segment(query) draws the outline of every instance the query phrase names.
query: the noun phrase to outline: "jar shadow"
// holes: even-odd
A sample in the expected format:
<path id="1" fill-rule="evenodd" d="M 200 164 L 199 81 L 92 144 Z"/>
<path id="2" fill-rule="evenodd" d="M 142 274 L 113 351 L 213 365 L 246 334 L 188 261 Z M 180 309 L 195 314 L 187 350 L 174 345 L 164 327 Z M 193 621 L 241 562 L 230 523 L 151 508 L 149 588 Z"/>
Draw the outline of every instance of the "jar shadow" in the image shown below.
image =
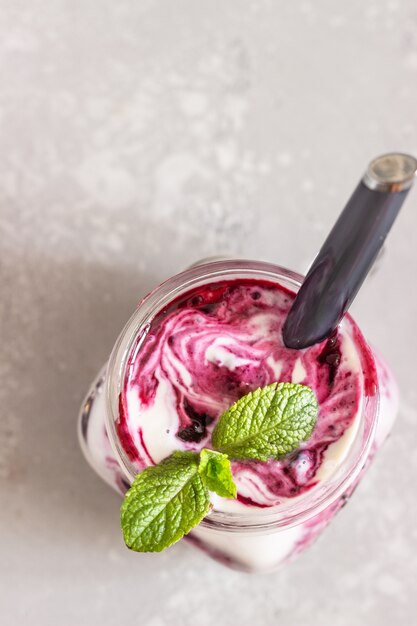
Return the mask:
<path id="1" fill-rule="evenodd" d="M 10 525 L 23 510 L 22 533 L 30 520 L 30 528 L 39 528 L 51 543 L 95 543 L 98 537 L 111 537 L 118 533 L 120 497 L 96 476 L 86 462 L 79 448 L 76 427 L 79 408 L 91 381 L 107 359 L 118 335 L 140 299 L 161 281 L 163 277 L 130 269 L 73 260 L 65 263 L 39 255 L 17 260 L 12 279 L 17 283 L 8 321 L 8 331 L 3 346 L 7 368 L 2 400 L 10 411 L 8 444 L 0 460 L 0 476 L 3 492 L 10 505 L 4 507 L 5 514 L 10 516 Z"/>

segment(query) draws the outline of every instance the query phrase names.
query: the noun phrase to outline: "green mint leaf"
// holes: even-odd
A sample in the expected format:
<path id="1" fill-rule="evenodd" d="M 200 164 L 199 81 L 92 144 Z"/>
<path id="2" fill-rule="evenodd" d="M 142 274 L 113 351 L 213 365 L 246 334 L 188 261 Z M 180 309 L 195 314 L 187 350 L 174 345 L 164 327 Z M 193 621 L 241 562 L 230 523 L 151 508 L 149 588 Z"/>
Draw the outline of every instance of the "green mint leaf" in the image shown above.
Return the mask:
<path id="1" fill-rule="evenodd" d="M 126 494 L 121 509 L 121 524 L 126 545 L 133 550 L 140 552 L 159 552 L 178 541 L 203 519 L 208 513 L 211 507 L 208 491 L 198 470 L 199 456 L 192 452 L 177 451 L 158 465 L 146 468 L 139 474 Z"/>
<path id="2" fill-rule="evenodd" d="M 203 449 L 200 454 L 200 462 L 198 470 L 207 488 L 222 497 L 231 498 L 236 498 L 237 492 L 236 486 L 234 482 L 229 459 L 225 454 L 209 449 Z"/>
<path id="3" fill-rule="evenodd" d="M 287 454 L 297 448 L 301 442 L 309 438 L 314 428 L 318 413 L 318 405 L 314 393 L 309 387 L 292 383 L 274 383 L 263 388 L 258 389 L 241 398 L 223 414 L 213 432 L 212 439 L 213 447 L 226 454 L 231 458 L 242 459 L 254 459 L 265 461 L 272 457 L 277 459 Z"/>

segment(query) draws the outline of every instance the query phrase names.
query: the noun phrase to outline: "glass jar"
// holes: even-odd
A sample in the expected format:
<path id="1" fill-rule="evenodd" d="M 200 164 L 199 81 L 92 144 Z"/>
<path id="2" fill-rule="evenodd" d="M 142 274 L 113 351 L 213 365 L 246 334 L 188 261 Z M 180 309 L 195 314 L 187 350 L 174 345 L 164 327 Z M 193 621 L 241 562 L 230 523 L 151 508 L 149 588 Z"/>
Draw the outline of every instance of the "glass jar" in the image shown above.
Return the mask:
<path id="1" fill-rule="evenodd" d="M 382 360 L 365 342 L 360 332 L 358 348 L 365 377 L 372 371 L 378 375 L 371 378 L 378 381 L 369 389 L 365 385 L 359 427 L 347 456 L 334 473 L 313 489 L 270 510 L 262 508 L 250 514 L 213 511 L 184 539 L 188 542 L 200 548 L 213 558 L 233 568 L 248 571 L 269 571 L 292 559 L 314 541 L 337 512 L 347 501 L 375 453 L 391 429 L 396 413 L 398 401 L 397 387 L 390 372 Z M 118 404 L 125 373 L 126 361 L 132 346 L 146 331 L 154 315 L 176 297 L 192 288 L 221 280 L 243 278 L 261 279 L 276 282 L 296 292 L 302 281 L 302 276 L 279 266 L 261 262 L 240 260 L 222 260 L 202 264 L 198 264 L 167 280 L 144 298 L 118 338 L 108 362 L 97 376 L 83 404 L 79 418 L 79 440 L 86 459 L 102 479 L 123 495 L 129 487 L 137 472 L 119 442 L 115 425 L 118 418 Z M 341 324 L 352 324 L 351 318 L 347 315 Z"/>

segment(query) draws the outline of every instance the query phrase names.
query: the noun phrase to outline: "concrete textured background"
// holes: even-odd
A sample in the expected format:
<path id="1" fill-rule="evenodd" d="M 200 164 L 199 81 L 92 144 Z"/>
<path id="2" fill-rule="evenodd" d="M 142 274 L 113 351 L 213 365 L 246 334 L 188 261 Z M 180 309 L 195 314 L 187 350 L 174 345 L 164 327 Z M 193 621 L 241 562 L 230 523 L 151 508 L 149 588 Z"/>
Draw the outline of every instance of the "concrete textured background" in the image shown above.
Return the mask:
<path id="1" fill-rule="evenodd" d="M 414 286 L 417 264 L 413 234 L 417 227 L 417 190 L 413 190 L 390 237 L 382 265 L 359 295 L 352 310 L 367 336 L 384 354 L 398 377 L 402 395 L 401 412 L 393 434 L 350 503 L 313 548 L 290 567 L 273 575 L 249 576 L 226 570 L 182 544 L 158 556 L 137 556 L 124 548 L 119 530 L 119 498 L 89 470 L 78 448 L 75 429 L 76 416 L 82 397 L 140 296 L 161 280 L 203 256 L 223 253 L 270 260 L 304 272 L 371 157 L 389 150 L 417 151 L 417 7 L 413 0 L 284 3 L 271 0 L 171 0 L 30 0 L 0 0 L 0 299 L 1 497 L 0 620 L 3 626 L 50 625 L 246 626 L 408 625 L 416 621 L 417 534 L 416 519 L 417 431 L 415 366 L 417 297 Z"/>

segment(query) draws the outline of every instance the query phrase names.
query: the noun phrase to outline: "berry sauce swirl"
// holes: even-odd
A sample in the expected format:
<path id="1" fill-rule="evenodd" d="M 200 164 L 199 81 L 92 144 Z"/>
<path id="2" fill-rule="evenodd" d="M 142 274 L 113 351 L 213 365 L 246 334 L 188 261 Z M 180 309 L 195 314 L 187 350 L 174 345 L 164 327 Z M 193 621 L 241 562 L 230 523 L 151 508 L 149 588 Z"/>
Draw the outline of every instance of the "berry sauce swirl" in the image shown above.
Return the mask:
<path id="1" fill-rule="evenodd" d="M 125 452 L 138 471 L 149 465 L 157 463 L 177 449 L 197 451 L 210 445 L 211 433 L 220 415 L 238 399 L 249 392 L 274 382 L 295 382 L 310 386 L 315 392 L 319 405 L 318 419 L 313 435 L 294 452 L 282 459 L 265 462 L 247 461 L 232 461 L 232 468 L 238 491 L 238 502 L 232 506 L 265 507 L 276 506 L 286 499 L 298 496 L 314 487 L 339 465 L 348 452 L 360 419 L 364 394 L 371 393 L 376 383 L 372 358 L 359 330 L 349 316 L 345 319 L 340 329 L 324 342 L 300 351 L 289 349 L 283 344 L 281 329 L 295 295 L 278 283 L 251 279 L 235 279 L 209 283 L 182 294 L 156 314 L 144 334 L 138 337 L 129 355 L 122 392 L 119 401 L 118 437 Z M 216 509 L 223 506 L 216 499 Z"/>

